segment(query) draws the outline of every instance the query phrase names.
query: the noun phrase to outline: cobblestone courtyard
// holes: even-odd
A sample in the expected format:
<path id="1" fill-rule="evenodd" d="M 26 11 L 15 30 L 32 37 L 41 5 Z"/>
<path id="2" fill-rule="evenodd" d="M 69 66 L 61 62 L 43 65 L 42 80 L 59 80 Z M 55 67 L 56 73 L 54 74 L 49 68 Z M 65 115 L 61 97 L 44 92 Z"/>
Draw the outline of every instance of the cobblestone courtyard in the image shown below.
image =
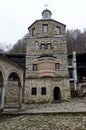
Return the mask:
<path id="1" fill-rule="evenodd" d="M 4 113 L 12 113 L 16 114 L 18 113 L 22 114 L 26 113 L 24 114 L 33 113 L 39 113 L 37 114 L 42 113 L 61 113 L 68 112 L 66 113 L 71 112 L 86 112 L 86 98 L 82 99 L 76 98 L 78 99 L 71 99 L 68 101 L 63 102 L 51 103 L 37 104 L 24 104 L 23 103 L 22 108 L 21 110 L 17 109 L 9 109 L 5 108 L 4 111 Z M 10 105 L 13 106 L 13 104 Z"/>
<path id="2" fill-rule="evenodd" d="M 58 103 L 47 104 L 27 104 L 23 106 L 22 110 L 12 109 L 6 109 L 4 110 L 4 114 L 8 114 L 9 115 L 11 111 L 11 116 L 1 115 L 0 116 L 0 130 L 86 130 L 86 98 L 82 99 L 74 99 L 70 101 Z M 67 113 L 68 112 L 70 113 Z"/>
<path id="3" fill-rule="evenodd" d="M 65 115 L 61 114 L 62 115 L 57 114 L 53 115 L 49 114 L 48 115 L 44 115 L 40 114 L 42 115 L 25 115 L 13 117 L 0 117 L 0 130 L 86 130 L 86 115 L 78 114 L 80 115 L 63 114 Z"/>

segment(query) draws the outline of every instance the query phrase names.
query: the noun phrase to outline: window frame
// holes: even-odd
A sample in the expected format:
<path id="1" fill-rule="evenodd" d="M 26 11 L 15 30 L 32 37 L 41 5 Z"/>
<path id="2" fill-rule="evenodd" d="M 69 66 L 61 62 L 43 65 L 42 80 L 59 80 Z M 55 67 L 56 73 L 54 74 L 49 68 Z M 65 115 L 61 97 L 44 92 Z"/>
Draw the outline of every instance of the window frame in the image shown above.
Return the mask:
<path id="1" fill-rule="evenodd" d="M 35 36 L 35 28 L 36 27 L 32 28 L 32 36 Z"/>
<path id="2" fill-rule="evenodd" d="M 45 49 L 45 43 L 41 43 L 41 48 L 40 46 L 41 50 L 43 50 Z"/>
<path id="3" fill-rule="evenodd" d="M 39 43 L 40 42 L 36 41 L 34 43 L 34 47 L 37 51 L 39 48 Z"/>
<path id="4" fill-rule="evenodd" d="M 43 24 L 42 30 L 44 33 L 48 33 L 48 24 Z"/>
<path id="5" fill-rule="evenodd" d="M 59 63 L 55 63 L 55 70 L 59 70 L 60 68 L 60 64 Z"/>
<path id="6" fill-rule="evenodd" d="M 37 95 L 37 88 L 36 87 L 32 87 L 31 91 L 31 95 Z"/>
<path id="7" fill-rule="evenodd" d="M 59 35 L 61 34 L 61 27 L 57 26 L 56 27 L 56 34 Z M 57 29 L 58 29 L 58 30 L 57 31 Z"/>
<path id="8" fill-rule="evenodd" d="M 38 65 L 35 63 L 33 63 L 33 71 L 37 71 L 38 69 Z"/>
<path id="9" fill-rule="evenodd" d="M 41 95 L 46 95 L 46 87 L 41 87 Z"/>
<path id="10" fill-rule="evenodd" d="M 51 43 L 47 43 L 47 48 L 48 50 L 52 49 L 52 44 Z"/>

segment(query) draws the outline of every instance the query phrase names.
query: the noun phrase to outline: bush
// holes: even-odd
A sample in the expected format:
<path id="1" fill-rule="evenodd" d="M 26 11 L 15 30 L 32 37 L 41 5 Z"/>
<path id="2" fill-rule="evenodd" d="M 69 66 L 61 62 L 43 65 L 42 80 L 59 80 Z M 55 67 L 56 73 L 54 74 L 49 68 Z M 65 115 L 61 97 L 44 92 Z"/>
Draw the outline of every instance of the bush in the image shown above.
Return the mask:
<path id="1" fill-rule="evenodd" d="M 74 90 L 71 91 L 71 95 L 72 99 L 74 97 L 79 97 L 79 94 L 77 90 L 76 91 Z"/>

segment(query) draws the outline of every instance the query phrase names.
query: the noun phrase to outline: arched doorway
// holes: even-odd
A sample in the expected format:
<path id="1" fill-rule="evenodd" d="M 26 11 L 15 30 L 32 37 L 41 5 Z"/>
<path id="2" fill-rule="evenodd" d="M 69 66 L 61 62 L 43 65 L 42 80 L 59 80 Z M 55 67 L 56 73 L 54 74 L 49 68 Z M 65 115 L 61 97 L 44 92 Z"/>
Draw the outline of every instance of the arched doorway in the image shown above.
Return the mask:
<path id="1" fill-rule="evenodd" d="M 20 79 L 17 73 L 15 72 L 11 72 L 13 73 L 9 73 L 11 74 L 9 75 L 7 84 L 6 89 L 6 103 L 5 107 L 10 107 L 8 108 L 13 107 L 21 107 L 21 98 L 20 100 L 21 96 L 21 84 Z"/>
<path id="2" fill-rule="evenodd" d="M 55 87 L 54 90 L 54 101 L 59 101 L 61 99 L 61 95 L 60 88 L 59 87 Z"/>

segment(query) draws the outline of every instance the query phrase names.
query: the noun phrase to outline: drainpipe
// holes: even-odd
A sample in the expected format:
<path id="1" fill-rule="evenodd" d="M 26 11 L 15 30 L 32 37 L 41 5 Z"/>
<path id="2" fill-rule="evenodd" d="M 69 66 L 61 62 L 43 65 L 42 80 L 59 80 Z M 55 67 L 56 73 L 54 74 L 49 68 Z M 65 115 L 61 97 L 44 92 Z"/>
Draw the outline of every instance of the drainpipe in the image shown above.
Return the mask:
<path id="1" fill-rule="evenodd" d="M 77 72 L 76 59 L 76 53 L 77 52 L 73 51 L 73 73 L 74 85 L 75 91 L 76 89 L 77 77 Z"/>

